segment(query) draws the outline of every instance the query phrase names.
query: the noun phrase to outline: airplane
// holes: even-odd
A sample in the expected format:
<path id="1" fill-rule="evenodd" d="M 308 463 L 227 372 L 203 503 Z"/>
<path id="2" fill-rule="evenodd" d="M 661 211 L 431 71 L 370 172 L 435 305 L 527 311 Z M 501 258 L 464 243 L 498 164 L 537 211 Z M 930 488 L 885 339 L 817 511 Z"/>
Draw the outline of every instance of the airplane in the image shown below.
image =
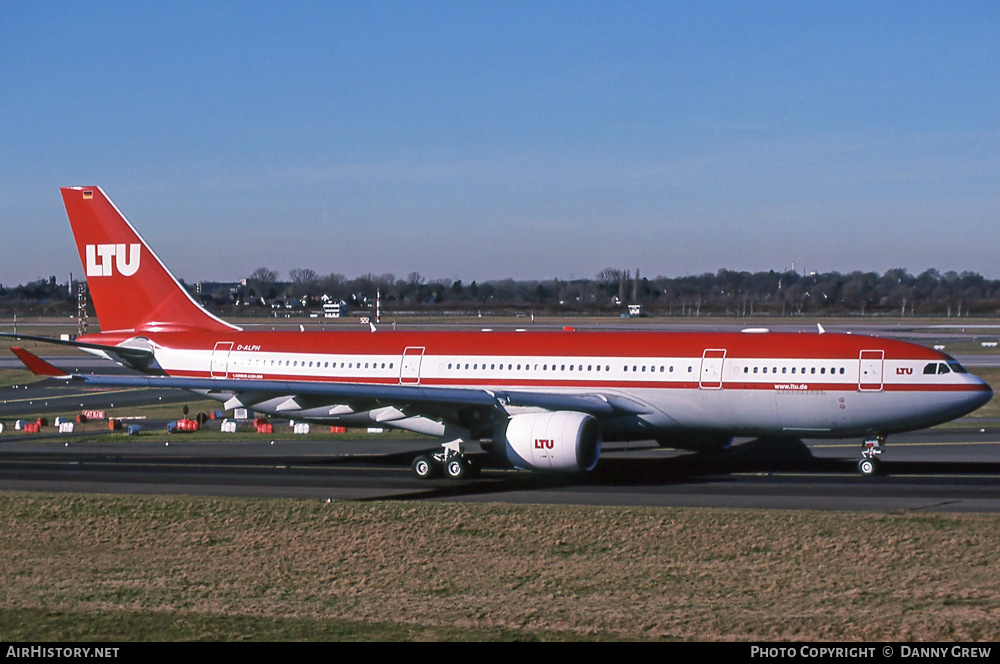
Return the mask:
<path id="1" fill-rule="evenodd" d="M 530 470 L 580 473 L 596 467 L 603 441 L 654 440 L 663 445 L 688 450 L 722 450 L 737 436 L 804 438 L 857 437 L 863 441 L 858 470 L 864 475 L 876 475 L 886 436 L 944 423 L 974 410 L 992 399 L 992 388 L 945 353 L 903 341 L 840 333 L 777 333 L 761 328 L 732 332 L 546 331 L 397 331 L 246 331 L 209 313 L 194 300 L 99 187 L 62 187 L 61 191 L 101 329 L 69 340 L 6 334 L 76 347 L 135 370 L 135 375 L 69 375 L 20 347 L 14 351 L 33 372 L 72 379 L 89 385 L 185 389 L 223 402 L 226 409 L 243 408 L 302 421 L 353 426 L 385 426 L 439 437 L 440 450 L 416 456 L 411 469 L 419 477 L 465 478 L 478 470 L 471 450 L 477 442 L 512 466 Z"/>

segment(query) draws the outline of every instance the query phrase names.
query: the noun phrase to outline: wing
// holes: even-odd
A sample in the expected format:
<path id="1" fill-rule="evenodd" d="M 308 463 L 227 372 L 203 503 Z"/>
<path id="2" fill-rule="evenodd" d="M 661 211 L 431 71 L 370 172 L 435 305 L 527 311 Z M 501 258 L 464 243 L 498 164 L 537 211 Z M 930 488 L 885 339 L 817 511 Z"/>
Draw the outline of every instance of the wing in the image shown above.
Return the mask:
<path id="1" fill-rule="evenodd" d="M 225 403 L 226 408 L 245 407 L 307 420 L 334 422 L 361 418 L 411 430 L 421 422 L 434 421 L 443 426 L 445 422 L 473 429 L 476 422 L 491 426 L 495 415 L 507 416 L 510 410 L 520 408 L 575 411 L 601 418 L 624 414 L 639 414 L 651 412 L 645 404 L 617 395 L 594 393 L 562 393 L 516 390 L 494 390 L 474 388 L 335 382 L 287 381 L 135 375 L 67 374 L 26 350 L 19 348 L 14 352 L 28 368 L 38 375 L 63 377 L 92 386 L 138 388 L 181 389 L 197 392 Z"/>

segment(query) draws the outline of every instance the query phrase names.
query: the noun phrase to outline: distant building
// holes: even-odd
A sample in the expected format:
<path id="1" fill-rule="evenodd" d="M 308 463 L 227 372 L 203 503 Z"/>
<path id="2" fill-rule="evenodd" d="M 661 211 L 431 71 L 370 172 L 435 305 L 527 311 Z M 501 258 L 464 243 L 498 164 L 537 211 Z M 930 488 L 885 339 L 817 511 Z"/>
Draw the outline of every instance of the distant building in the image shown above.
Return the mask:
<path id="1" fill-rule="evenodd" d="M 346 315 L 347 306 L 343 303 L 330 301 L 323 304 L 323 312 L 324 318 L 339 318 L 343 315 Z"/>

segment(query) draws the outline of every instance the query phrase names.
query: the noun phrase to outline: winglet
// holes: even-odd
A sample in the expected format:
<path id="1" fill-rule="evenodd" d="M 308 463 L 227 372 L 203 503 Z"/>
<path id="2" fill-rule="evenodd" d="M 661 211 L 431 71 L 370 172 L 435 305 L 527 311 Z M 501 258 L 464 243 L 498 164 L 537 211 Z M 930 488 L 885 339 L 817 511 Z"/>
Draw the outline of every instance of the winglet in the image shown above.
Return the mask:
<path id="1" fill-rule="evenodd" d="M 12 351 L 32 373 L 39 376 L 62 377 L 67 377 L 70 375 L 21 347 L 11 347 Z"/>

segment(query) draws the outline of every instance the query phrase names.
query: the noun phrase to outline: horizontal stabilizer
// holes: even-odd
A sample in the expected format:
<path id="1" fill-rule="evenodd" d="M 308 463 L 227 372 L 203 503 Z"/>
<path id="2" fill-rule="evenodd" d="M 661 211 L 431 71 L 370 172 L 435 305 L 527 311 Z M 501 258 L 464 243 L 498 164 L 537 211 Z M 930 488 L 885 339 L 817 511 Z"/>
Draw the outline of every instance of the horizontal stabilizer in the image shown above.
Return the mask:
<path id="1" fill-rule="evenodd" d="M 68 373 L 59 369 L 50 363 L 44 360 L 21 347 L 12 347 L 11 350 L 33 374 L 40 376 L 59 377 L 69 377 Z"/>
<path id="2" fill-rule="evenodd" d="M 18 340 L 25 340 L 74 347 L 82 350 L 101 351 L 114 360 L 134 369 L 148 373 L 152 373 L 154 368 L 154 357 L 152 351 L 140 348 L 136 348 L 103 344 L 88 343 L 56 338 L 8 333 L 0 333 L 0 337 L 6 337 Z M 160 373 L 158 369 L 155 373 Z"/>

